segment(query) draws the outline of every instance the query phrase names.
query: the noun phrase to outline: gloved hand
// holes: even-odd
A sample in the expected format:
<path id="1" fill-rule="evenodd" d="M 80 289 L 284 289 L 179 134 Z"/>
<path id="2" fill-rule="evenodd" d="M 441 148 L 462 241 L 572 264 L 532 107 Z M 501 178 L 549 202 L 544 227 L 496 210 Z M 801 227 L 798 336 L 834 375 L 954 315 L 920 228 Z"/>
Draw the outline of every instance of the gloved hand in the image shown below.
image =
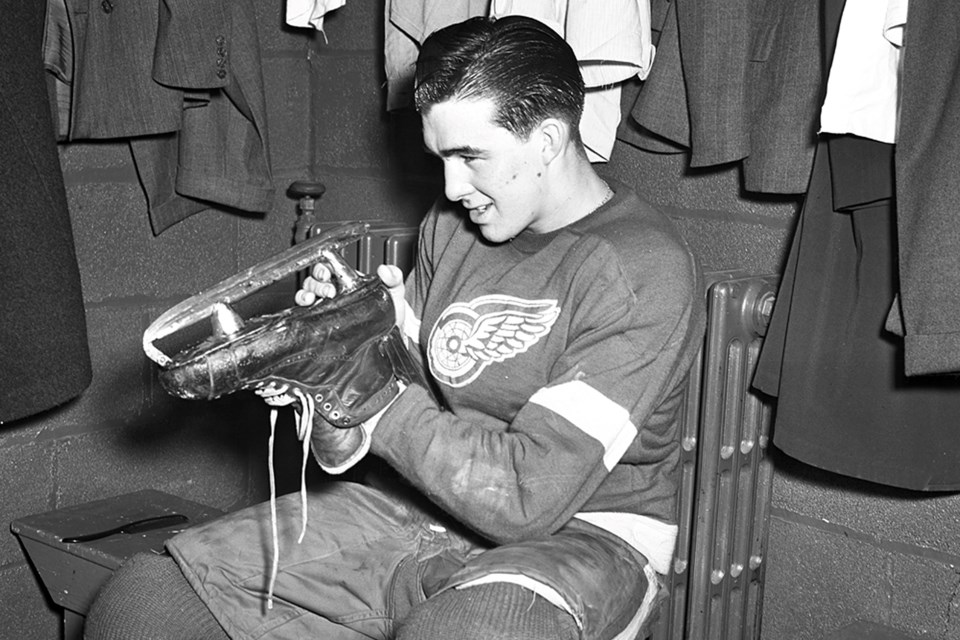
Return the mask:
<path id="1" fill-rule="evenodd" d="M 366 455 L 370 446 L 370 433 L 361 425 L 348 428 L 338 428 L 328 422 L 315 410 L 315 406 L 310 396 L 297 387 L 278 383 L 272 383 L 255 390 L 269 406 L 276 407 L 293 405 L 297 426 L 297 434 L 300 441 L 309 438 L 310 447 L 315 459 L 323 470 L 331 474 L 339 474 L 350 468 Z"/>
<path id="2" fill-rule="evenodd" d="M 329 474 L 338 474 L 350 468 L 366 455 L 370 447 L 370 438 L 366 430 L 361 426 L 345 429 L 336 428 L 318 416 L 314 422 L 314 427 L 310 436 L 311 447 L 314 457 L 321 468 Z"/>

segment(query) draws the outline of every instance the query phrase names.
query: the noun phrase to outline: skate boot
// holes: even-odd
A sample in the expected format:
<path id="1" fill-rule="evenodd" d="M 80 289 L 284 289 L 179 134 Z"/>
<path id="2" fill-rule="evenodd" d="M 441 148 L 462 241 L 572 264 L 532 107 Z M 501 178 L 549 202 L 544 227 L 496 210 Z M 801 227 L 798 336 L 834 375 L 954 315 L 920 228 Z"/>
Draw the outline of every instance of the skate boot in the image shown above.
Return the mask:
<path id="1" fill-rule="evenodd" d="M 334 426 L 344 428 L 358 425 L 388 405 L 399 391 L 390 355 L 398 352 L 392 341 L 403 341 L 395 327 L 395 312 L 389 293 L 378 277 L 360 274 L 347 265 L 338 252 L 344 234 L 349 241 L 359 234 L 350 228 L 337 235 L 312 239 L 173 308 L 151 325 L 144 337 L 145 353 L 160 364 L 159 380 L 168 393 L 186 399 L 214 399 L 241 390 L 267 391 L 271 388 L 295 388 L 309 398 L 319 416 Z M 339 291 L 335 297 L 321 299 L 309 307 L 296 307 L 244 321 L 230 309 L 228 302 L 250 294 L 253 281 L 261 287 L 286 275 L 295 264 L 303 268 L 303 256 L 307 244 L 314 246 L 320 260 L 329 267 Z M 153 341 L 201 318 L 211 316 L 213 335 L 171 358 L 153 348 Z M 318 262 L 317 255 L 307 262 Z M 246 287 L 243 296 L 236 292 Z"/>

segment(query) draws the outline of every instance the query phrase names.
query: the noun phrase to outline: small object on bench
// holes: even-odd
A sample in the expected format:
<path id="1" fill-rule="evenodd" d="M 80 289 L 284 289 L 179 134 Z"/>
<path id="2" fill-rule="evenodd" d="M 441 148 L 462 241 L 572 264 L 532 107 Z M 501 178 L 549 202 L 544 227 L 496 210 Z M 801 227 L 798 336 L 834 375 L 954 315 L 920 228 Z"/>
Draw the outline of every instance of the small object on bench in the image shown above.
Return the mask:
<path id="1" fill-rule="evenodd" d="M 143 490 L 135 492 L 20 518 L 11 523 L 11 529 L 20 539 L 32 564 L 54 602 L 64 608 L 64 640 L 72 640 L 81 638 L 83 619 L 101 586 L 126 559 L 139 552 L 163 553 L 165 540 L 189 527 L 224 514 L 220 510 L 156 490 Z"/>
<path id="2" fill-rule="evenodd" d="M 190 521 L 187 516 L 177 513 L 155 516 L 135 520 L 109 529 L 87 534 L 62 538 L 60 542 L 71 543 L 87 542 L 106 538 L 118 534 L 132 534 L 159 529 L 163 529 L 178 524 L 185 524 Z"/>

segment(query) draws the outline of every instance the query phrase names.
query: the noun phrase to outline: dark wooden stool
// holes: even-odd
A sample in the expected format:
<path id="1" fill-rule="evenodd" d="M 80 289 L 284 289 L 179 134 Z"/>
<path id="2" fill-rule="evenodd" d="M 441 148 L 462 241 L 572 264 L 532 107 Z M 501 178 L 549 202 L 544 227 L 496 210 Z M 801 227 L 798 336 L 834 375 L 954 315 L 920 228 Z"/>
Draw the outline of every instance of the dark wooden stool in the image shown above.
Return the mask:
<path id="1" fill-rule="evenodd" d="M 85 615 L 102 585 L 127 558 L 139 552 L 151 551 L 162 554 L 165 540 L 190 526 L 223 515 L 220 510 L 155 490 L 145 490 L 20 518 L 11 523 L 11 529 L 23 543 L 28 557 L 54 602 L 63 608 L 64 640 L 81 640 Z"/>

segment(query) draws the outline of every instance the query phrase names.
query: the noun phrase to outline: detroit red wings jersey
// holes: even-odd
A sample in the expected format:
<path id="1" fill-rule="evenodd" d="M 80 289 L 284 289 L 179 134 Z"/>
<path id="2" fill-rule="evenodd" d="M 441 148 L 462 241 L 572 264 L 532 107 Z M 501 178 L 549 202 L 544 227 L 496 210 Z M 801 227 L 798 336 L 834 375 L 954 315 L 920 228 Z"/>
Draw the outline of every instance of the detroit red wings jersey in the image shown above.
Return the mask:
<path id="1" fill-rule="evenodd" d="M 686 370 L 697 350 L 704 325 L 697 264 L 669 221 L 623 185 L 615 184 L 616 196 L 598 211 L 566 228 L 542 235 L 525 232 L 507 244 L 488 244 L 453 205 L 436 206 L 422 224 L 418 262 L 407 284 L 410 324 L 404 329 L 416 341 L 448 410 L 437 408 L 426 392 L 413 386 L 401 395 L 377 426 L 373 449 L 440 505 L 494 541 L 508 541 L 553 531 L 573 517 L 616 521 L 624 513 L 670 527 L 675 509 L 676 473 L 679 451 L 677 416 Z"/>

